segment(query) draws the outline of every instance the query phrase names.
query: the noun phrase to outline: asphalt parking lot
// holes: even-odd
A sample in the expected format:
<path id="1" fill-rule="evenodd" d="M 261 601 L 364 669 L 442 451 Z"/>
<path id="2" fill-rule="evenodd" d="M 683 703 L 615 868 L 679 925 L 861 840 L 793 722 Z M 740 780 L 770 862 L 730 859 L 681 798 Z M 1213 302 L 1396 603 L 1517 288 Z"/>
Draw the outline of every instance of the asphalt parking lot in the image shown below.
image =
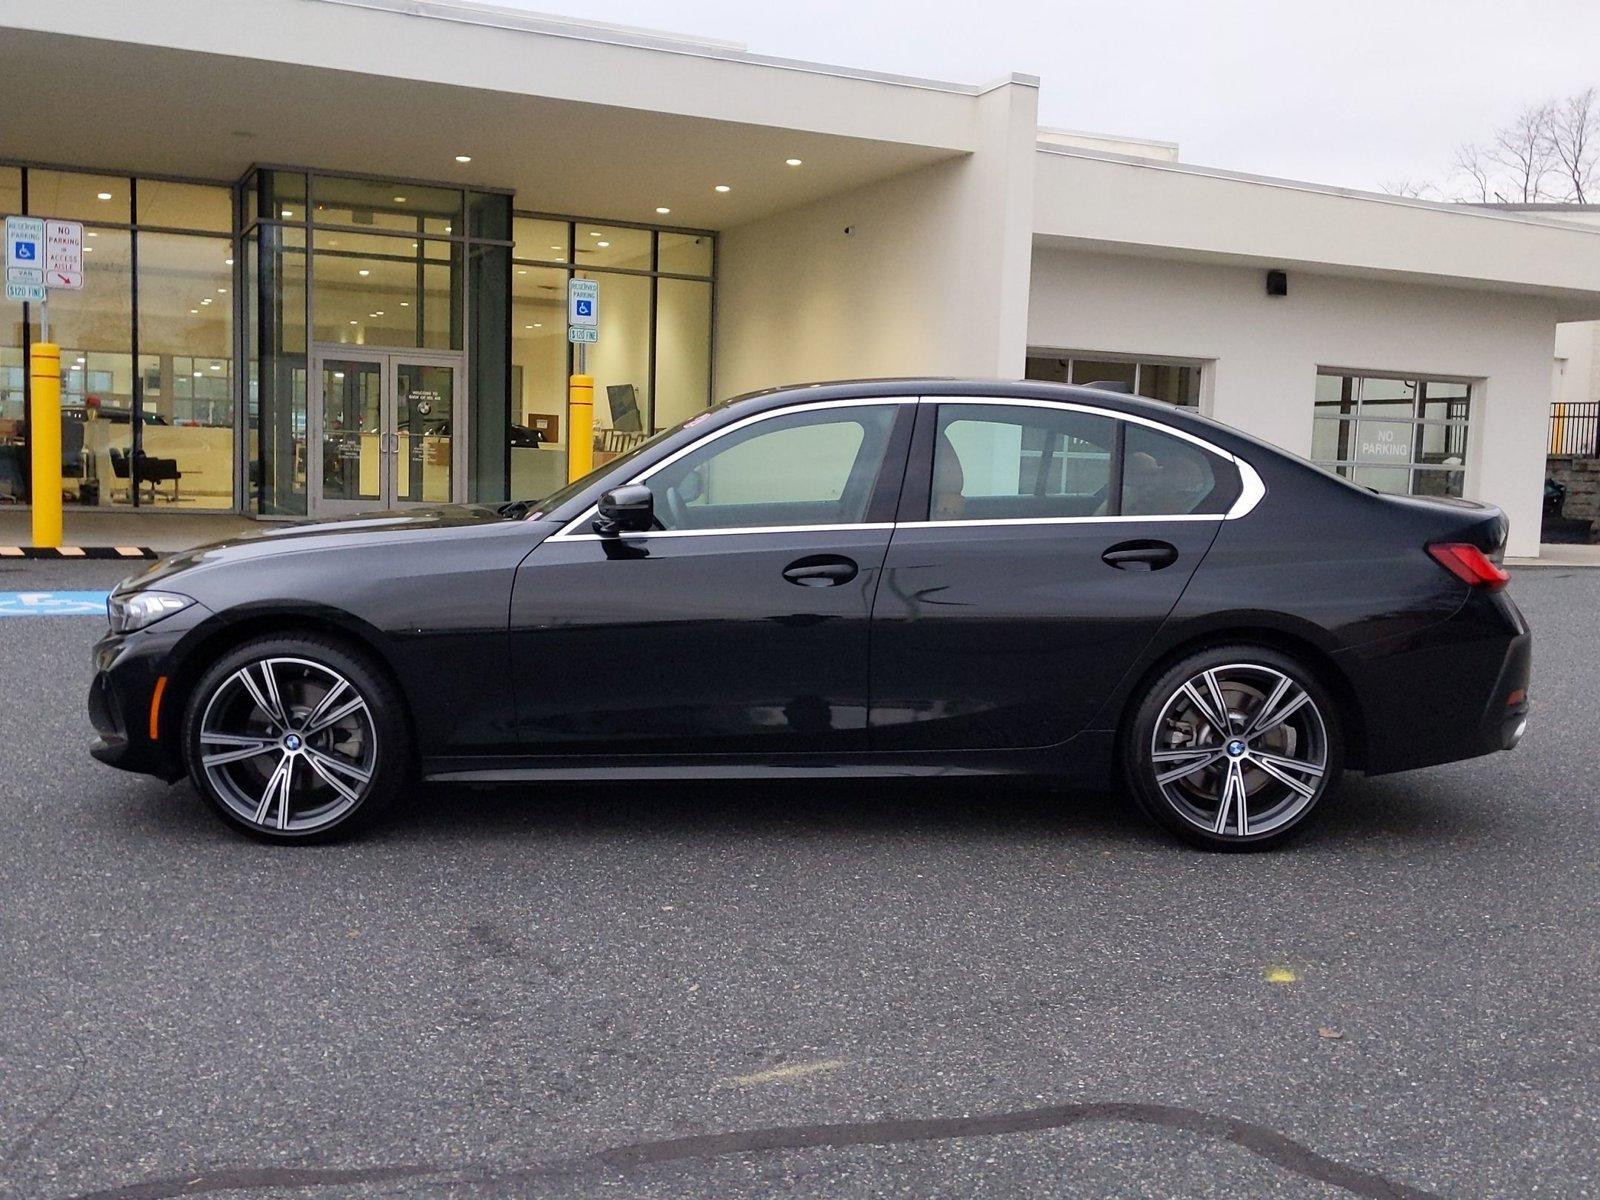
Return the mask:
<path id="1" fill-rule="evenodd" d="M 87 652 L 103 622 L 71 617 L 0 618 L 0 1194 L 27 1197 L 875 1196 L 1579 1197 L 1600 1195 L 1600 794 L 1592 770 L 1600 570 L 1519 570 L 1512 588 L 1537 632 L 1533 723 L 1517 752 L 1414 774 L 1350 782 L 1298 844 L 1274 854 L 1214 856 L 1183 848 L 1149 826 L 1120 799 L 989 787 L 580 787 L 531 794 L 419 791 L 383 829 L 347 845 L 278 849 L 238 839 L 181 786 L 111 772 L 86 757 Z M 127 568 L 89 563 L 0 567 L 0 589 L 106 587 Z"/>

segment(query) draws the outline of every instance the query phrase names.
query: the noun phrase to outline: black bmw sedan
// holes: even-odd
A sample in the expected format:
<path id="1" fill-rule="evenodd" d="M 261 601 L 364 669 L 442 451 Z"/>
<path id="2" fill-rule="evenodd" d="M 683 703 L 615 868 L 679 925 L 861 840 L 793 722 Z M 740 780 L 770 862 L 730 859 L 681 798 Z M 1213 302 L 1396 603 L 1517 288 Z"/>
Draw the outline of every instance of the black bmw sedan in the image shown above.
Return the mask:
<path id="1" fill-rule="evenodd" d="M 101 761 L 175 781 L 185 775 L 226 822 L 260 837 L 291 842 L 348 830 L 374 817 L 414 779 L 511 784 L 577 779 L 861 778 L 1014 774 L 1124 790 L 1171 832 L 1208 848 L 1266 847 L 1299 829 L 1349 768 L 1376 775 L 1512 748 L 1525 728 L 1531 640 L 1499 564 L 1508 524 L 1499 509 L 1471 502 L 1380 496 L 1199 415 L 1107 391 L 1028 383 L 900 380 L 821 385 L 751 394 L 702 413 L 545 499 L 499 506 L 435 508 L 268 529 L 165 559 L 116 588 L 88 702 Z"/>

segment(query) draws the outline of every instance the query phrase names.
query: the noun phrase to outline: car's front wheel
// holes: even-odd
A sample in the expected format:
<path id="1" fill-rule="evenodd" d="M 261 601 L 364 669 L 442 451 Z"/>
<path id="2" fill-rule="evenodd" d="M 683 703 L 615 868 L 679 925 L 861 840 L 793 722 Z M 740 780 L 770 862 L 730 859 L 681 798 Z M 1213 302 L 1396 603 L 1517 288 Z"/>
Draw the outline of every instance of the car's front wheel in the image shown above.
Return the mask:
<path id="1" fill-rule="evenodd" d="M 227 822 L 249 834 L 275 841 L 307 840 L 347 831 L 374 818 L 407 782 L 411 758 L 401 699 L 389 679 L 363 654 L 333 639 L 310 635 L 258 638 L 236 647 L 207 669 L 193 689 L 185 713 L 184 738 L 187 766 L 197 790 Z"/>
<path id="2" fill-rule="evenodd" d="M 1144 690 L 1122 741 L 1121 754 L 1125 781 L 1145 811 L 1166 828 L 1194 843 L 1212 849 L 1262 848 L 1283 841 L 1302 825 L 1319 802 L 1337 786 L 1345 757 L 1338 710 L 1326 690 L 1299 662 L 1268 648 L 1234 645 L 1200 651 L 1173 665 Z"/>

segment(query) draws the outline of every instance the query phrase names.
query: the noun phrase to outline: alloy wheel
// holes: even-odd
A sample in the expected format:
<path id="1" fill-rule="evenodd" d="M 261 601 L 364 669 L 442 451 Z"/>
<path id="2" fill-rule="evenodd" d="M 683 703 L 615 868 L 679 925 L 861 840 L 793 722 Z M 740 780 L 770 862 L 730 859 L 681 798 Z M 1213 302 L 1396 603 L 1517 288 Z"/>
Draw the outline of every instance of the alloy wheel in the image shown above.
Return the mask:
<path id="1" fill-rule="evenodd" d="M 364 799 L 376 768 L 377 740 L 373 716 L 364 697 L 347 678 L 324 664 L 298 657 L 267 657 L 245 664 L 224 679 L 209 698 L 201 718 L 199 734 L 201 768 L 216 794 L 240 820 L 261 829 L 282 833 L 309 833 L 337 822 Z"/>
<path id="2" fill-rule="evenodd" d="M 1172 809 L 1185 821 L 1213 836 L 1231 839 L 1260 837 L 1293 823 L 1318 798 L 1328 769 L 1329 741 L 1325 720 L 1308 690 L 1284 672 L 1262 664 L 1236 663 L 1207 668 L 1184 682 L 1167 700 L 1155 722 L 1148 763 L 1155 782 Z"/>

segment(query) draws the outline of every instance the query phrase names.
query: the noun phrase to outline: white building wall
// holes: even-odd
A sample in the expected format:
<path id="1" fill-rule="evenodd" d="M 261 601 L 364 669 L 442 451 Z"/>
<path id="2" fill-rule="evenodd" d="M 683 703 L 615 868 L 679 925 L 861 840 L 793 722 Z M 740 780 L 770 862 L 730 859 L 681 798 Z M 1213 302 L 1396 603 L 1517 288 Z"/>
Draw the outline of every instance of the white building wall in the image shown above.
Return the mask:
<path id="1" fill-rule="evenodd" d="M 1290 270 L 1288 297 L 1267 297 L 1263 272 L 1256 268 L 1039 246 L 1035 253 L 1027 337 L 1033 348 L 1190 357 L 1207 362 L 1203 408 L 1208 414 L 1304 456 L 1311 448 L 1315 377 L 1320 366 L 1409 375 L 1465 376 L 1475 380 L 1466 494 L 1501 505 L 1511 518 L 1510 555 L 1537 555 L 1551 362 L 1556 315 L 1555 302 L 1486 291 L 1384 282 Z"/>
<path id="2" fill-rule="evenodd" d="M 993 89 L 977 99 L 978 150 L 968 156 L 937 164 L 724 232 L 719 242 L 715 392 L 719 398 L 784 383 L 873 376 L 940 374 L 1016 377 L 1023 370 L 1031 245 L 1036 87 L 1014 82 Z"/>
<path id="3" fill-rule="evenodd" d="M 1559 325 L 1556 330 L 1555 349 L 1557 368 L 1554 399 L 1563 402 L 1600 402 L 1600 322 L 1570 322 Z"/>

